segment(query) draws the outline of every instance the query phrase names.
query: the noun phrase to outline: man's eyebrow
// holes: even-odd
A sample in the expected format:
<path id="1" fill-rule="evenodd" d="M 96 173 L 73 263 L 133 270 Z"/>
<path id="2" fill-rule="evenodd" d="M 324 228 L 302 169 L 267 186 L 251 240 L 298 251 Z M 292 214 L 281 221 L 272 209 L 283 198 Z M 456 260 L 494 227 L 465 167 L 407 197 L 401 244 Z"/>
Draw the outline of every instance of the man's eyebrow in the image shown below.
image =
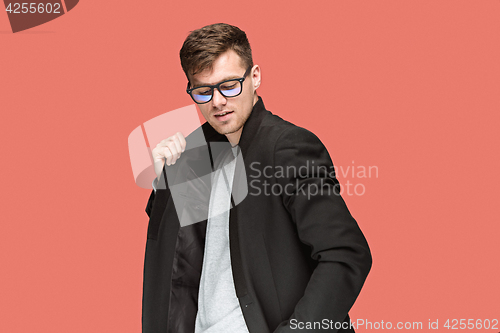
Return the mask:
<path id="1" fill-rule="evenodd" d="M 231 75 L 233 76 L 229 76 L 220 81 L 216 83 L 205 83 L 195 84 L 191 87 L 194 88 L 202 86 L 208 86 L 215 85 L 221 82 L 227 81 L 228 80 L 240 78 L 242 76 L 235 75 Z"/>

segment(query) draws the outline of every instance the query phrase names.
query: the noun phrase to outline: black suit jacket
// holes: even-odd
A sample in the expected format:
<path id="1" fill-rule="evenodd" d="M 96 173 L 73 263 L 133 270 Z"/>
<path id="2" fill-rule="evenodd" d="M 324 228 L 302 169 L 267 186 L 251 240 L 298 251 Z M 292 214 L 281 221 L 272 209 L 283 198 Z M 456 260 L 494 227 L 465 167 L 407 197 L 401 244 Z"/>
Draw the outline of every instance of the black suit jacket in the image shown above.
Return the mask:
<path id="1" fill-rule="evenodd" d="M 294 125 L 267 111 L 260 96 L 243 128 L 239 144 L 243 158 L 248 193 L 243 201 L 231 208 L 229 225 L 231 261 L 236 293 L 250 333 L 321 332 L 338 330 L 334 326 L 349 320 L 348 312 L 358 295 L 371 267 L 371 254 L 366 240 L 338 192 L 339 184 L 333 173 L 333 164 L 325 147 L 313 133 Z M 179 222 L 168 185 L 151 193 L 146 209 L 150 218 L 145 258 L 142 325 L 144 333 L 193 333 L 204 250 L 206 220 L 183 227 Z M 175 165 L 176 171 L 169 174 L 196 173 L 196 161 L 200 154 L 189 155 L 191 135 L 186 138 L 187 144 L 186 151 Z M 204 135 L 209 147 L 214 142 L 227 142 L 226 137 L 218 133 L 206 122 L 195 133 Z M 161 182 L 176 178 L 166 177 L 164 172 Z M 242 176 L 236 169 L 235 180 Z M 235 181 L 234 189 L 242 183 Z M 314 327 L 308 330 L 300 328 Z M 322 190 L 315 194 L 315 189 Z"/>

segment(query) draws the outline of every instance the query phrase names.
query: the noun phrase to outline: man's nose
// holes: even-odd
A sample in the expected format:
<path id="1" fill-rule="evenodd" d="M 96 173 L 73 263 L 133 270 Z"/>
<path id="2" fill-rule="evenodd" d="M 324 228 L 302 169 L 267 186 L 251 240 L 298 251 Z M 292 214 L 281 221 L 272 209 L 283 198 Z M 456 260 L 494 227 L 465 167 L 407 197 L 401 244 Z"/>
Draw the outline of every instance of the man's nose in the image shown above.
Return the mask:
<path id="1" fill-rule="evenodd" d="M 219 106 L 227 104 L 226 103 L 227 99 L 220 93 L 218 89 L 214 89 L 213 97 L 212 100 L 214 107 L 218 108 Z"/>

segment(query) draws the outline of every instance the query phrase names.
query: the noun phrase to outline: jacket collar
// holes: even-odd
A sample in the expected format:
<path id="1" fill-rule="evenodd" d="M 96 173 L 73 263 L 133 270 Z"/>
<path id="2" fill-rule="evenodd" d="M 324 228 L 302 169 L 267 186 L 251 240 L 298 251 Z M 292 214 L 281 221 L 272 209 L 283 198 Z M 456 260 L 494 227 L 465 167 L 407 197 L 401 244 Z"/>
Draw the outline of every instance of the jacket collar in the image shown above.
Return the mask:
<path id="1" fill-rule="evenodd" d="M 244 157 L 247 151 L 251 145 L 253 139 L 257 133 L 259 129 L 261 123 L 264 116 L 270 112 L 266 110 L 262 98 L 258 95 L 258 100 L 255 104 L 247 120 L 243 126 L 242 133 L 238 144 Z M 210 141 L 214 142 L 221 141 L 228 141 L 227 137 L 215 131 L 211 125 L 206 121 L 202 126 L 203 131 L 207 142 Z"/>

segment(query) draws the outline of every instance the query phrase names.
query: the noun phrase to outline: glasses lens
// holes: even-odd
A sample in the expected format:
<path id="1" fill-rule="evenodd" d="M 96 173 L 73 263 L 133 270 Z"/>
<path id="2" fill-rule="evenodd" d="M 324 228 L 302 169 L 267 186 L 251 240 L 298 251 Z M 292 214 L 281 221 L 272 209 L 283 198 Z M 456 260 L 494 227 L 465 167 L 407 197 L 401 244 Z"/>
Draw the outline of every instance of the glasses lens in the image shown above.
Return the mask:
<path id="1" fill-rule="evenodd" d="M 201 87 L 194 89 L 191 93 L 191 94 L 194 100 L 198 103 L 205 103 L 209 101 L 211 99 L 212 95 L 212 89 L 208 87 Z"/>
<path id="2" fill-rule="evenodd" d="M 228 97 L 233 97 L 237 96 L 241 93 L 242 89 L 242 83 L 238 80 L 230 80 L 220 84 L 219 88 L 223 96 Z M 202 104 L 207 102 L 211 100 L 213 93 L 213 89 L 210 87 L 199 87 L 192 90 L 191 94 L 196 103 Z"/>
<path id="3" fill-rule="evenodd" d="M 241 85 L 240 81 L 236 80 L 232 80 L 234 81 L 227 81 L 220 85 L 220 90 L 225 97 L 233 97 L 239 95 L 241 92 Z"/>

